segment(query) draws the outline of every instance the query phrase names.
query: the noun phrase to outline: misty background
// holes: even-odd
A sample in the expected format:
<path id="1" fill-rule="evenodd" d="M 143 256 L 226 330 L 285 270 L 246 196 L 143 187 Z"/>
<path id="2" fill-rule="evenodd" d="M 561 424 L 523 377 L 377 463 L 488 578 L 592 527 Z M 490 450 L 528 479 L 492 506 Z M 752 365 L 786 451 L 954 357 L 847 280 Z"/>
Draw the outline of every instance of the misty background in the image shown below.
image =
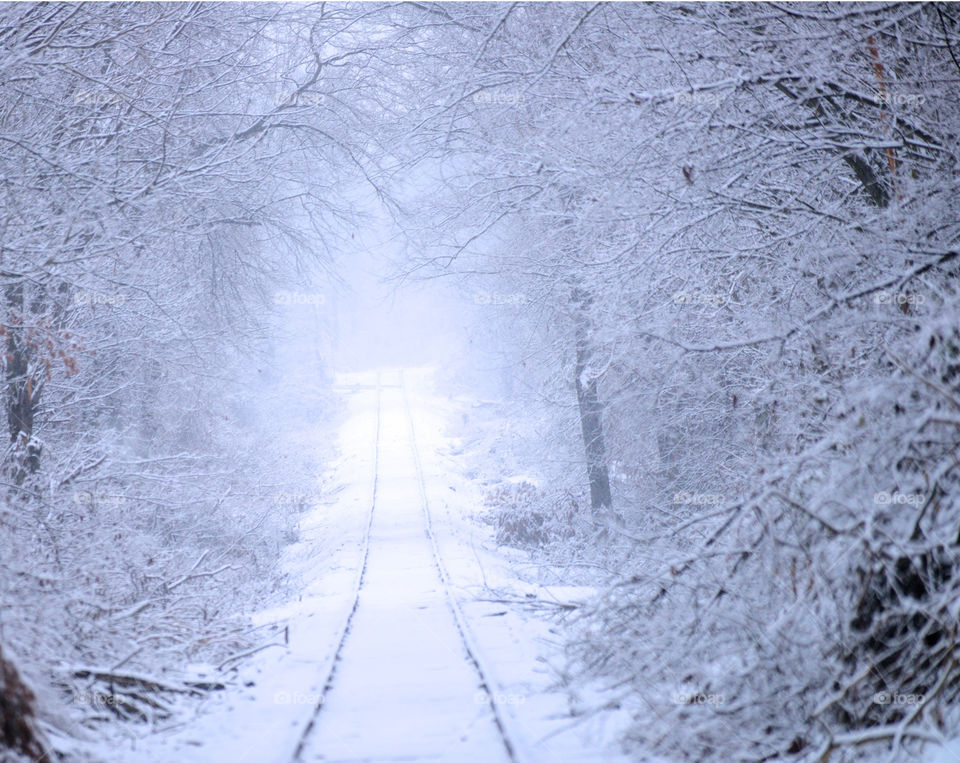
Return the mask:
<path id="1" fill-rule="evenodd" d="M 407 368 L 446 417 L 447 469 L 469 481 L 480 497 L 451 510 L 538 593 L 523 605 L 549 621 L 562 656 L 550 667 L 575 719 L 625 713 L 613 743 L 634 760 L 876 760 L 917 755 L 957 734 L 960 390 L 960 217 L 960 17 L 950 3 L 114 4 L 0 4 L 0 402 L 7 433 L 0 458 L 0 745 L 33 761 L 95 741 L 138 738 L 186 717 L 178 702 L 236 689 L 238 669 L 284 632 L 255 615 L 301 596 L 304 584 L 283 567 L 316 507 L 335 506 L 339 489 L 330 479 L 360 370 Z M 333 575 L 340 536 L 314 549 Z M 174 691 L 149 677 L 175 675 Z"/>

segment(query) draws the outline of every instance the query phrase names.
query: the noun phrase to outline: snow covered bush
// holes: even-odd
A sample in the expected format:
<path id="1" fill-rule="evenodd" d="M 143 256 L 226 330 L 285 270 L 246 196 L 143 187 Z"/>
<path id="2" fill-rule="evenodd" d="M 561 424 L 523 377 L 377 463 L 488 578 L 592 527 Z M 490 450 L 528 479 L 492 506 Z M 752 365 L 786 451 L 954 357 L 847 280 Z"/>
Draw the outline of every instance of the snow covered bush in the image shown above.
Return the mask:
<path id="1" fill-rule="evenodd" d="M 498 543 L 521 548 L 537 548 L 568 540 L 574 536 L 577 519 L 583 513 L 577 502 L 570 494 L 550 494 L 540 490 L 530 482 L 523 481 L 516 483 L 504 483 L 487 492 L 485 503 L 489 513 L 487 517 L 495 529 L 495 537 Z"/>

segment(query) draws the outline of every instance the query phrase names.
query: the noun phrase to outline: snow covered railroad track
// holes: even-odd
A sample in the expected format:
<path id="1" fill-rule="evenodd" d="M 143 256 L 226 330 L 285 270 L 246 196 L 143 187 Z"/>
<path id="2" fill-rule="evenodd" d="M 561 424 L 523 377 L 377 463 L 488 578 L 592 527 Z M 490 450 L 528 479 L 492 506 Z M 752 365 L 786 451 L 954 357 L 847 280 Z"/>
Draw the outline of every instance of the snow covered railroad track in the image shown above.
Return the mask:
<path id="1" fill-rule="evenodd" d="M 324 691 L 299 739 L 293 757 L 293 761 L 300 760 L 306 742 L 313 729 L 323 705 L 323 698 L 331 686 L 338 661 L 359 603 L 359 598 L 366 573 L 370 544 L 370 535 L 377 499 L 377 493 L 381 428 L 381 375 L 378 371 L 375 385 L 369 385 L 376 390 L 376 422 L 374 440 L 371 497 L 368 516 L 364 531 L 362 556 L 353 591 L 353 600 L 340 632 L 336 648 L 323 684 Z"/>
<path id="2" fill-rule="evenodd" d="M 454 619 L 466 653 L 480 680 L 481 689 L 484 692 L 505 749 L 510 760 L 516 763 L 518 759 L 516 746 L 511 740 L 507 730 L 506 714 L 502 712 L 497 698 L 500 694 L 492 683 L 484 666 L 482 654 L 476 645 L 472 636 L 465 616 L 456 597 L 451 589 L 449 574 L 446 569 L 433 530 L 432 521 L 422 465 L 416 438 L 414 421 L 401 369 L 401 377 L 404 407 L 408 423 L 411 449 L 413 453 L 415 467 L 426 531 L 429 538 L 434 562 L 441 581 L 449 610 Z"/>
<path id="3" fill-rule="evenodd" d="M 415 417 L 409 401 L 402 370 L 394 383 L 384 383 L 378 375 L 377 396 L 378 418 L 373 501 L 354 603 L 340 638 L 322 696 L 301 737 L 292 760 L 300 763 L 311 761 L 463 760 L 518 762 L 517 746 L 510 737 L 506 715 L 498 705 L 497 690 L 453 592 L 433 531 L 425 481 L 417 447 Z"/>

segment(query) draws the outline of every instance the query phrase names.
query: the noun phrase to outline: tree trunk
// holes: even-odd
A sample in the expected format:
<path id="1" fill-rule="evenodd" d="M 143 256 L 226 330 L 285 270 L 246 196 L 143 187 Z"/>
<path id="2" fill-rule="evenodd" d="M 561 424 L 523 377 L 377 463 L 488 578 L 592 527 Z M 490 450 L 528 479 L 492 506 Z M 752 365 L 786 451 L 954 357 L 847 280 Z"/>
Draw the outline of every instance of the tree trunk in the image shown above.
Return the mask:
<path id="1" fill-rule="evenodd" d="M 17 484 L 22 484 L 27 474 L 36 472 L 39 468 L 40 454 L 39 446 L 33 441 L 34 420 L 39 400 L 39 388 L 35 384 L 29 369 L 29 350 L 26 335 L 26 314 L 23 284 L 7 286 L 6 295 L 10 319 L 7 342 L 6 373 L 6 404 L 8 425 L 11 443 L 15 445 L 14 454 L 13 475 Z"/>
<path id="2" fill-rule="evenodd" d="M 879 177 L 865 154 L 845 153 L 842 160 L 852 169 L 863 190 L 876 206 L 880 208 L 885 208 L 889 205 L 890 196 L 886 187 Z M 809 98 L 801 101 L 814 111 L 818 118 L 826 123 L 830 123 L 830 117 L 826 112 L 820 99 Z M 793 100 L 800 101 L 800 96 L 782 83 L 777 83 L 776 87 Z"/>
<path id="3" fill-rule="evenodd" d="M 16 751 L 36 761 L 51 760 L 45 744 L 36 728 L 34 718 L 34 697 L 32 692 L 23 682 L 14 665 L 5 657 L 0 648 L 0 752 L 5 749 Z"/>
<path id="4" fill-rule="evenodd" d="M 612 502 L 602 424 L 603 407 L 599 399 L 596 378 L 584 379 L 584 371 L 588 368 L 591 356 L 591 350 L 588 333 L 589 325 L 588 308 L 592 300 L 587 293 L 575 288 L 572 298 L 576 306 L 576 347 L 575 382 L 591 497 L 591 508 L 594 515 L 606 512 L 611 508 Z"/>

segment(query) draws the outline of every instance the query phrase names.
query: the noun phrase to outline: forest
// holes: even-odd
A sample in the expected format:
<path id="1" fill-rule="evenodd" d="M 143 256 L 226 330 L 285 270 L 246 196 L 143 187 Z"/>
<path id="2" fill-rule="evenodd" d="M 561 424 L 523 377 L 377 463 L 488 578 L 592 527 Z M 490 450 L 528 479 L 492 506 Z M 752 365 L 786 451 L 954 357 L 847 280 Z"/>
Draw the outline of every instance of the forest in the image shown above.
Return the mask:
<path id="1" fill-rule="evenodd" d="M 283 626 L 250 618 L 265 603 L 297 598 L 298 584 L 284 573 L 284 551 L 300 537 L 306 511 L 333 498 L 316 477 L 337 458 L 333 432 L 346 416 L 336 381 L 352 315 L 361 315 L 368 273 L 434 311 L 395 346 L 387 365 L 430 354 L 448 388 L 482 401 L 459 421 L 484 443 L 474 468 L 490 481 L 482 509 L 491 542 L 537 581 L 592 592 L 552 613 L 564 661 L 557 674 L 578 715 L 625 714 L 612 743 L 632 761 L 914 761 L 960 733 L 960 10 L 950 3 L 135 3 L 22 3 L 0 6 L 0 403 L 6 430 L 0 464 L 0 760 L 116 760 L 98 744 L 186 720 L 184 708 L 238 684 L 235 670 L 283 637 Z M 453 351 L 436 337 L 454 322 L 465 338 Z M 368 251 L 374 229 L 390 255 Z"/>

